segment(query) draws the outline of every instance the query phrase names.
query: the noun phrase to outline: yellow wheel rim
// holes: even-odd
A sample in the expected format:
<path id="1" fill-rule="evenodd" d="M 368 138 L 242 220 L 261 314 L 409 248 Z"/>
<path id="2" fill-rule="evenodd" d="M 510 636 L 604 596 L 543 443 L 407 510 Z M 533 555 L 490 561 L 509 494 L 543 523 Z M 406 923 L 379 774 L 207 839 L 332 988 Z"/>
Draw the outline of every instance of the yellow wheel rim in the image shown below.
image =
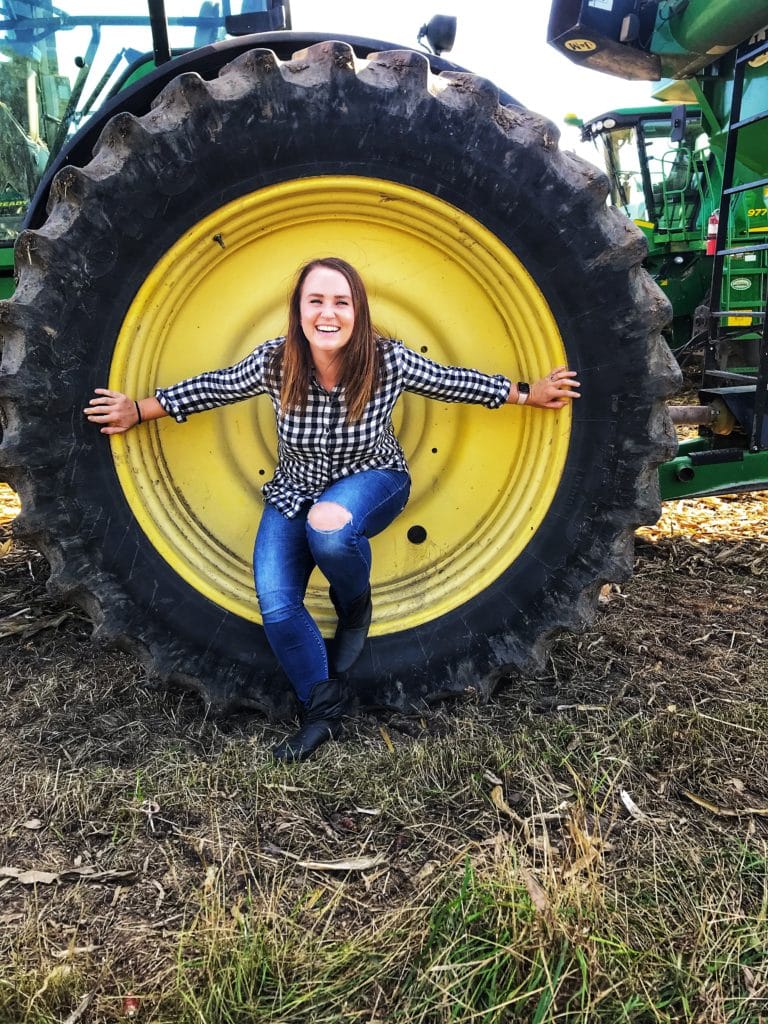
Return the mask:
<path id="1" fill-rule="evenodd" d="M 480 223 L 457 208 L 422 191 L 383 180 L 343 176 L 321 176 L 274 185 L 230 202 L 190 228 L 153 268 L 130 307 L 116 345 L 108 386 L 139 397 L 201 371 L 234 363 L 262 341 L 285 333 L 288 295 L 297 267 L 312 256 L 339 255 L 358 267 L 367 283 L 375 324 L 435 360 L 531 380 L 566 362 L 563 343 L 550 307 L 520 260 Z M 449 405 L 405 394 L 395 410 L 395 427 L 410 464 L 414 485 L 408 507 L 395 523 L 373 540 L 374 634 L 391 633 L 430 621 L 479 595 L 518 557 L 543 521 L 563 472 L 570 433 L 570 409 L 555 412 L 507 406 L 495 412 L 478 406 Z M 252 583 L 252 548 L 262 505 L 260 489 L 274 471 L 276 443 L 272 406 L 267 396 L 192 417 L 184 426 L 165 419 L 113 439 L 114 462 L 126 499 L 150 542 L 176 573 L 212 602 L 246 619 L 260 621 Z M 310 582 L 307 603 L 326 633 L 334 623 L 324 580 L 316 570 Z"/>

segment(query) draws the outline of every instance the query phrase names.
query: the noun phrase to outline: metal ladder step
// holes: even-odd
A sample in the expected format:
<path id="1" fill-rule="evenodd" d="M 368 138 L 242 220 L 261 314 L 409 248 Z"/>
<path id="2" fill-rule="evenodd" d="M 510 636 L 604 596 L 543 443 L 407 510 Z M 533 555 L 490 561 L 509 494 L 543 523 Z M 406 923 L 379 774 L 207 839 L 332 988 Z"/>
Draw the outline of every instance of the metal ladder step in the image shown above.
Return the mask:
<path id="1" fill-rule="evenodd" d="M 750 116 L 735 123 L 731 129 L 735 131 L 753 124 L 758 123 L 768 118 L 768 110 L 766 110 Z"/>
<path id="2" fill-rule="evenodd" d="M 764 310 L 754 310 L 746 308 L 732 308 L 728 310 L 719 310 L 711 311 L 711 316 L 716 317 L 739 316 L 749 316 L 755 318 L 764 318 L 766 314 Z"/>
<path id="3" fill-rule="evenodd" d="M 768 52 L 768 38 L 767 38 L 748 51 L 738 54 L 736 58 L 736 65 L 737 67 L 748 63 L 757 57 L 767 52 Z"/>
<path id="4" fill-rule="evenodd" d="M 716 256 L 723 256 L 736 255 L 768 250 L 768 243 L 759 243 L 761 244 L 747 245 L 738 247 L 723 249 L 716 249 Z"/>
<path id="5" fill-rule="evenodd" d="M 750 189 L 768 186 L 768 178 L 764 178 L 736 186 L 733 186 L 727 189 L 723 189 L 722 195 L 733 195 L 750 190 Z"/>

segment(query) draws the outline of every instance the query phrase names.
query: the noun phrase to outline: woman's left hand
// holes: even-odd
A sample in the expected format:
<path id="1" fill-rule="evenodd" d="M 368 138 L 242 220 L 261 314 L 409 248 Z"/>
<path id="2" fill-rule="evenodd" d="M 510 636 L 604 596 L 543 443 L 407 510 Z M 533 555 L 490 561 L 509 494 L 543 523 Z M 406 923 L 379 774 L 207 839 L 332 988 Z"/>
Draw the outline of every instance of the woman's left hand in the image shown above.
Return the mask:
<path id="1" fill-rule="evenodd" d="M 564 366 L 556 368 L 546 376 L 536 381 L 531 385 L 529 398 L 526 403 L 529 406 L 554 410 L 562 408 L 571 400 L 581 397 L 579 393 L 580 383 L 576 378 L 576 372 L 569 370 Z"/>

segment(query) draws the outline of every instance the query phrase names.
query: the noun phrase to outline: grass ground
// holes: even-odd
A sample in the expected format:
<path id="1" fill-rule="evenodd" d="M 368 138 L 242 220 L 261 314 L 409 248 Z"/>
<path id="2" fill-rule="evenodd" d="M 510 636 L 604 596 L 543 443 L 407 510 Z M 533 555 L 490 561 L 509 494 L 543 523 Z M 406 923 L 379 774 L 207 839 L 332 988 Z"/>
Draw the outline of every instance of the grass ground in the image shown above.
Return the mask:
<path id="1" fill-rule="evenodd" d="M 304 766 L 273 764 L 268 748 L 283 732 L 248 714 L 214 722 L 192 696 L 148 690 L 138 662 L 93 644 L 86 621 L 46 597 L 44 560 L 0 534 L 0 739 L 4 780 L 0 797 L 0 1024 L 97 1024 L 130 1019 L 157 1024 L 378 1024 L 668 1022 L 751 1024 L 768 1021 L 768 496 L 754 495 L 669 506 L 660 525 L 640 535 L 635 579 L 607 591 L 592 630 L 556 641 L 546 674 L 508 680 L 488 706 L 466 700 L 424 718 L 364 719 L 349 725 L 345 742 L 329 745 Z"/>

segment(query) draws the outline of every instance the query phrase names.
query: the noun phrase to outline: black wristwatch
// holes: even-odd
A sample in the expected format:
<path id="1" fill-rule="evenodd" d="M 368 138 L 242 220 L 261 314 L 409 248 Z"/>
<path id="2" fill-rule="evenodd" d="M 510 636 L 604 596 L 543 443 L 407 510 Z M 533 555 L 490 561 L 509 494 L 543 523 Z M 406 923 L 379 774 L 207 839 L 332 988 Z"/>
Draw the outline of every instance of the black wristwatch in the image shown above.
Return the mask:
<path id="1" fill-rule="evenodd" d="M 530 385 L 524 381 L 519 381 L 517 384 L 518 393 L 517 404 L 525 404 L 529 398 L 530 392 Z"/>

